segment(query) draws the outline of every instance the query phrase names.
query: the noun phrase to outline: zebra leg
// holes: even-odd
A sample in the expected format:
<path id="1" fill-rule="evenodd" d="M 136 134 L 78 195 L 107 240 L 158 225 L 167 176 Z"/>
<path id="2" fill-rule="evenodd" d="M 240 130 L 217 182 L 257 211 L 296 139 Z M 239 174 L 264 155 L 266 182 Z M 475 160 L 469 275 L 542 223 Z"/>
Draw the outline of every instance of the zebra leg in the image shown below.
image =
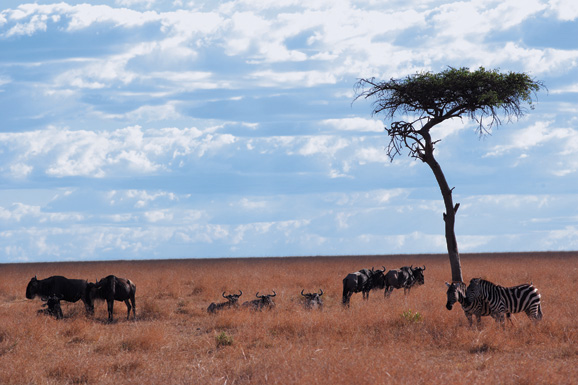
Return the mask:
<path id="1" fill-rule="evenodd" d="M 470 328 L 471 326 L 472 328 L 473 323 L 472 316 L 473 315 L 467 312 L 465 312 L 465 314 L 468 320 Z"/>

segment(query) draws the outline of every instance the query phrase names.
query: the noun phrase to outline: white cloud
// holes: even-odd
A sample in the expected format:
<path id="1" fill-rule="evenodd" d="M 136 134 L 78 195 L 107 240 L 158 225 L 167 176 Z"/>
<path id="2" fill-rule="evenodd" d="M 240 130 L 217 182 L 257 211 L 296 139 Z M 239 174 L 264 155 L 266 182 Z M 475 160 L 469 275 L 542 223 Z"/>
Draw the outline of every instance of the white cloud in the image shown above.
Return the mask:
<path id="1" fill-rule="evenodd" d="M 526 151 L 534 147 L 542 145 L 547 142 L 558 139 L 566 139 L 576 135 L 572 130 L 561 128 L 551 128 L 552 123 L 550 122 L 541 121 L 534 124 L 523 129 L 516 130 L 516 132 L 509 135 L 509 143 L 507 144 L 494 146 L 485 156 L 493 157 L 494 156 L 501 156 L 511 151 L 518 150 Z"/>
<path id="2" fill-rule="evenodd" d="M 551 10 L 556 14 L 559 19 L 566 21 L 572 21 L 578 18 L 578 3 L 573 0 L 551 0 L 548 5 L 550 10 Z"/>
<path id="3" fill-rule="evenodd" d="M 235 143 L 237 138 L 230 134 L 215 134 L 211 128 L 204 133 L 195 128 L 178 129 L 174 128 L 144 130 L 138 125 L 108 132 L 104 131 L 99 132 L 80 130 L 61 129 L 53 127 L 42 132 L 10 133 L 0 133 L 0 144 L 8 147 L 13 157 L 3 168 L 4 172 L 9 171 L 12 177 L 23 178 L 38 170 L 52 176 L 58 177 L 87 176 L 99 178 L 118 173 L 150 174 L 171 167 L 175 158 L 193 156 L 197 157 L 212 156 L 222 149 Z"/>
<path id="4" fill-rule="evenodd" d="M 260 71 L 254 72 L 248 76 L 258 80 L 261 87 L 278 87 L 282 88 L 309 87 L 313 87 L 326 84 L 333 84 L 337 82 L 336 77 L 331 73 L 319 71 L 305 71 L 277 72 L 267 70 L 265 71 Z"/>
<path id="5" fill-rule="evenodd" d="M 374 119 L 369 119 L 358 117 L 352 117 L 354 118 L 331 119 L 327 119 L 320 122 L 324 125 L 332 126 L 338 130 L 346 131 L 369 132 L 375 132 L 384 133 L 384 125 L 381 121 Z"/>

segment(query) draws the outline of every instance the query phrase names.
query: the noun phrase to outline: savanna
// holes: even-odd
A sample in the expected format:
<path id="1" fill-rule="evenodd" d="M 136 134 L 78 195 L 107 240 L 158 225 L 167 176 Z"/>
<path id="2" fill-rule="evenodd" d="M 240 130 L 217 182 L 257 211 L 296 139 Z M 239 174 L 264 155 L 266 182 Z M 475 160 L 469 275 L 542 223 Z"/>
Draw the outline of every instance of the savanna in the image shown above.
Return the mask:
<path id="1" fill-rule="evenodd" d="M 0 384 L 403 384 L 573 384 L 578 382 L 578 299 L 578 252 L 550 252 L 546 253 L 462 254 L 463 279 L 482 277 L 504 286 L 532 282 L 541 292 L 544 319 L 536 324 L 523 313 L 512 315 L 513 322 L 502 327 L 486 316 L 480 328 L 470 327 L 459 304 L 451 312 L 446 309 L 446 282 L 451 278 L 447 255 L 417 255 L 238 259 L 45 263 L 0 265 Z M 26 286 L 32 277 L 44 278 L 57 275 L 94 281 L 110 274 L 128 278 L 136 284 L 136 320 L 127 320 L 125 303 L 115 302 L 113 323 L 107 322 L 106 302 L 97 302 L 94 316 L 87 316 L 81 302 L 61 304 L 64 318 L 59 320 L 37 312 L 43 302 L 25 299 Z M 360 293 L 352 295 L 350 308 L 341 305 L 342 280 L 348 273 L 370 267 L 391 269 L 412 264 L 426 267 L 424 285 L 412 289 L 408 295 L 397 289 L 385 300 L 382 290 L 371 291 L 368 301 L 363 301 Z M 209 314 L 207 308 L 211 302 L 223 302 L 222 292 L 234 293 L 243 292 L 239 302 L 254 300 L 256 294 L 276 293 L 274 310 L 256 312 L 240 308 Z M 324 310 L 306 310 L 302 305 L 300 291 L 313 292 L 323 289 Z"/>

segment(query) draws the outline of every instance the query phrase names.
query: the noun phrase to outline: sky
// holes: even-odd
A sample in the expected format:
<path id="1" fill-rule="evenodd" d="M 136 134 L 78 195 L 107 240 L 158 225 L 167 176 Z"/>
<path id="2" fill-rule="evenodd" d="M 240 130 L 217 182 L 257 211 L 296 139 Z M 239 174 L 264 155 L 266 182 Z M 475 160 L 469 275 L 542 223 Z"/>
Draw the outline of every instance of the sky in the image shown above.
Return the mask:
<path id="1" fill-rule="evenodd" d="M 372 101 L 355 100 L 354 85 L 360 77 L 387 80 L 426 71 L 439 72 L 449 67 L 524 72 L 547 85 L 521 119 L 500 126 L 481 139 L 473 121 L 456 119 L 435 127 L 436 156 L 460 206 L 455 227 L 460 253 L 578 250 L 578 8 L 576 0 L 406 0 L 402 1 L 280 0 L 188 0 L 24 1 L 3 0 L 0 8 L 0 262 L 86 261 L 93 260 L 445 253 L 442 194 L 428 166 L 403 154 L 390 162 L 385 151 L 388 141 L 383 118 L 371 115 Z"/>

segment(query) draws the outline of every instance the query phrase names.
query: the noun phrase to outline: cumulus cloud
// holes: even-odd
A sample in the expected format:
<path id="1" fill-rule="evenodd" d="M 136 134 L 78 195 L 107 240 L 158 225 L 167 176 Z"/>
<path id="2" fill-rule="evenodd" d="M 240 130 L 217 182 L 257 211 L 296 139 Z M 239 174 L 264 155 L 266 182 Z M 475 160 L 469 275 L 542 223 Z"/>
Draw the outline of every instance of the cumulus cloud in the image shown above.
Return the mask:
<path id="1" fill-rule="evenodd" d="M 151 129 L 145 130 L 139 125 L 111 131 L 93 131 L 53 128 L 39 132 L 0 134 L 0 145 L 10 149 L 12 159 L 3 168 L 4 172 L 16 178 L 26 177 L 36 170 L 47 175 L 58 177 L 85 176 L 100 178 L 109 175 L 132 173 L 141 174 L 149 174 L 171 167 L 175 158 L 190 156 L 202 157 L 235 143 L 235 136 L 228 134 L 216 134 L 209 130 L 204 133 L 195 128 L 173 129 Z"/>
<path id="2" fill-rule="evenodd" d="M 574 136 L 577 134 L 569 129 L 550 127 L 552 126 L 551 122 L 542 121 L 517 131 L 509 136 L 508 144 L 494 146 L 485 156 L 489 157 L 500 156 L 508 152 L 516 150 L 526 151 L 534 147 L 542 145 L 549 141 L 566 139 Z"/>

